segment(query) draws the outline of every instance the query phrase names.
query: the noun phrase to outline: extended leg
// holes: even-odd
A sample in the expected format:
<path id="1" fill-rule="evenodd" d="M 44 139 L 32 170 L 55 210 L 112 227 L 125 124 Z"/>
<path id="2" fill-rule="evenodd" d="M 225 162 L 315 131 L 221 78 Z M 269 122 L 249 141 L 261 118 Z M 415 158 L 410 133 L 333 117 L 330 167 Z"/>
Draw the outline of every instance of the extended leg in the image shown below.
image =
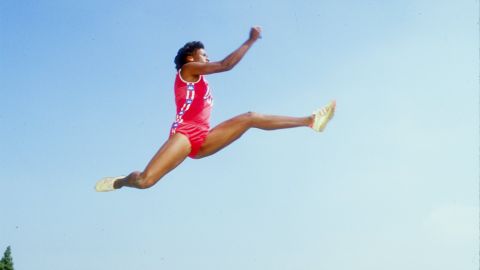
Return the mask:
<path id="1" fill-rule="evenodd" d="M 187 137 L 182 134 L 178 133 L 168 139 L 151 160 L 144 170 L 143 172 L 133 172 L 124 178 L 117 179 L 111 183 L 114 189 L 118 189 L 124 187 L 124 186 L 143 189 L 149 188 L 159 181 L 162 177 L 179 165 L 188 155 L 190 153 L 191 147 Z M 101 179 L 97 184 L 97 191 L 110 191 L 112 188 L 105 187 L 105 179 Z"/>
<path id="2" fill-rule="evenodd" d="M 201 148 L 195 158 L 202 158 L 214 154 L 242 136 L 249 128 L 257 128 L 265 130 L 272 130 L 308 126 L 312 125 L 313 116 L 303 117 L 276 116 L 274 115 L 264 115 L 252 112 L 249 112 L 235 117 L 220 124 L 211 130 Z"/>
<path id="3" fill-rule="evenodd" d="M 143 189 L 151 187 L 155 184 L 165 175 L 176 167 L 182 162 L 183 162 L 190 152 L 191 147 L 187 137 L 182 134 L 178 133 L 168 139 L 151 160 L 144 170 L 143 172 L 133 172 L 125 178 L 115 182 L 114 186 L 116 189 L 125 186 Z"/>

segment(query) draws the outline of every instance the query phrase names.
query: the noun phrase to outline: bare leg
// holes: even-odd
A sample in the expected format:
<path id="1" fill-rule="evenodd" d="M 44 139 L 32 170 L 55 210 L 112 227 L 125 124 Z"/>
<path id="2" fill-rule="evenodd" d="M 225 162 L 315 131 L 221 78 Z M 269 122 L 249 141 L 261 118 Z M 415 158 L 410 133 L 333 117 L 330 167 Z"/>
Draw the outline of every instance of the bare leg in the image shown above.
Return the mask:
<path id="1" fill-rule="evenodd" d="M 149 188 L 158 182 L 161 178 L 180 164 L 187 157 L 191 150 L 191 146 L 187 137 L 182 134 L 178 133 L 168 139 L 151 160 L 144 170 L 143 172 L 133 172 L 125 178 L 115 181 L 114 188 L 118 189 L 125 186 L 143 189 Z"/>
<path id="2" fill-rule="evenodd" d="M 304 126 L 306 127 L 311 125 L 313 120 L 313 116 L 303 117 L 275 116 L 273 115 L 264 115 L 252 112 L 249 112 L 235 117 L 220 124 L 211 130 L 201 148 L 195 158 L 202 158 L 214 154 L 242 136 L 249 128 L 257 128 L 265 130 L 270 130 L 300 127 Z"/>

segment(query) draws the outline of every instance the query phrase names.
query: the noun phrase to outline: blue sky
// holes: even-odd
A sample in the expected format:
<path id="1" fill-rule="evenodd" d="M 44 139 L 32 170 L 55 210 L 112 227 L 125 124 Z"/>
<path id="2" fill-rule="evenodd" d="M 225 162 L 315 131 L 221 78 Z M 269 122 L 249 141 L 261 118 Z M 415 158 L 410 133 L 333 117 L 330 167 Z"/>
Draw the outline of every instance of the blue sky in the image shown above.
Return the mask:
<path id="1" fill-rule="evenodd" d="M 479 116 L 478 9 L 477 1 L 250 1 L 0 1 L 0 143 L 1 195 L 0 249 L 11 245 L 16 269 L 172 269 L 413 269 L 478 269 Z M 168 136 L 169 126 L 174 118 L 173 81 L 175 74 L 173 59 L 179 47 L 189 40 L 202 40 L 212 60 L 220 60 L 246 40 L 251 25 L 263 26 L 263 36 L 233 71 L 208 77 L 215 98 L 212 125 L 246 111 L 303 116 L 332 99 L 338 100 L 337 114 L 325 133 L 318 134 L 304 128 L 270 132 L 251 130 L 233 145 L 213 156 L 202 160 L 188 160 L 150 190 L 123 190 L 105 194 L 92 191 L 96 179 L 142 169 Z"/>

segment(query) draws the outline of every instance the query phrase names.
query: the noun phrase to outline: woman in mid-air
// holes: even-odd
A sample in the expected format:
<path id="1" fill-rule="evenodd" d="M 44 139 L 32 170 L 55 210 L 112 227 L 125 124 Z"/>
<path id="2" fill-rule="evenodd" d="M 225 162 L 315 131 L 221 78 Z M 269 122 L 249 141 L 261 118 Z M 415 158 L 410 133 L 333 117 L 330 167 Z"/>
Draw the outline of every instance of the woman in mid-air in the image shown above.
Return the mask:
<path id="1" fill-rule="evenodd" d="M 252 27 L 247 41 L 220 62 L 210 62 L 202 43 L 197 41 L 187 43 L 178 51 L 175 61 L 177 72 L 174 87 L 176 106 L 176 118 L 170 130 L 170 136 L 147 165 L 143 172 L 137 171 L 131 173 L 127 176 L 107 177 L 98 181 L 95 188 L 100 192 L 111 191 L 125 187 L 145 189 L 154 185 L 165 175 L 185 160 L 187 156 L 195 159 L 199 159 L 214 154 L 239 138 L 250 128 L 257 128 L 265 130 L 272 130 L 299 127 L 309 127 L 316 131 L 321 132 L 333 116 L 336 107 L 335 100 L 307 117 L 296 117 L 267 115 L 251 112 L 244 113 L 226 121 L 211 129 L 209 121 L 210 113 L 213 103 L 213 98 L 205 75 L 231 70 L 243 57 L 250 48 L 260 37 L 261 27 Z"/>

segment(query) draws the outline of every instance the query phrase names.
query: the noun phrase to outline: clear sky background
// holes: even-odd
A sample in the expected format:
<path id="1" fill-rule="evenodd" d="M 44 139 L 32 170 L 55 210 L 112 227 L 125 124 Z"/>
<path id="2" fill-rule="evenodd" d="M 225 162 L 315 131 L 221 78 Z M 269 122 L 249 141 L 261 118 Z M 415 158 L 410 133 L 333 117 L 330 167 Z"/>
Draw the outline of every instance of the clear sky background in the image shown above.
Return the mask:
<path id="1" fill-rule="evenodd" d="M 479 268 L 479 78 L 478 0 L 335 1 L 331 0 L 281 1 L 254 0 L 232 1 L 33 1 L 1 0 L 0 5 L 0 227 L 0 251 L 11 245 L 16 270 L 202 269 L 263 270 L 268 269 L 467 270 Z M 253 129 L 234 144 L 214 156 L 201 160 L 188 160 L 149 190 L 125 189 L 109 193 L 94 193 L 94 184 L 99 178 L 142 170 L 167 137 L 175 112 L 173 94 L 174 67 L 173 58 L 186 41 L 202 40 L 212 60 L 220 60 L 246 40 L 251 25 L 263 26 L 263 37 L 231 72 L 208 76 L 215 98 L 212 125 L 247 111 L 302 116 L 336 98 L 338 111 L 325 133 L 319 134 L 305 128 L 268 132 Z"/>

